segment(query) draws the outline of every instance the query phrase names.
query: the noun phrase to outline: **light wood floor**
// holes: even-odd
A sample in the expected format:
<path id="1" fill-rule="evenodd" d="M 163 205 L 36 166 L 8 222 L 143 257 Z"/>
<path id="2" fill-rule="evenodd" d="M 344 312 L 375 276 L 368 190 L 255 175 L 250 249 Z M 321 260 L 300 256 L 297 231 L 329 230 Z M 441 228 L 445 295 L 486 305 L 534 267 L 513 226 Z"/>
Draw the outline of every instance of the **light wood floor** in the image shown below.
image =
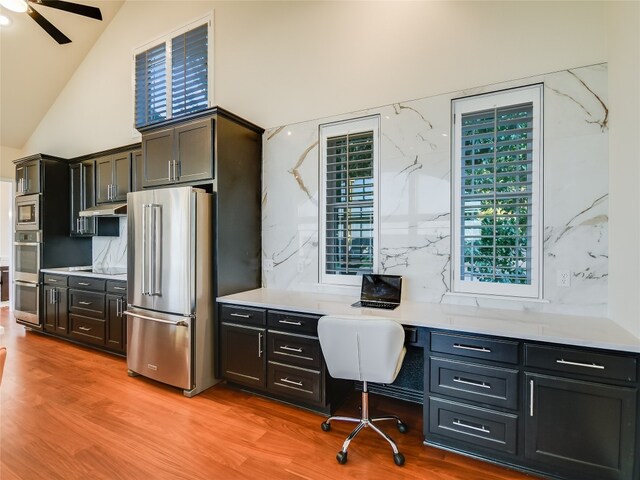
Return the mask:
<path id="1" fill-rule="evenodd" d="M 334 457 L 353 425 L 336 422 L 329 433 L 321 431 L 322 416 L 242 392 L 220 384 L 191 399 L 184 397 L 181 391 L 140 377 L 127 377 L 125 360 L 31 332 L 16 324 L 6 308 L 0 309 L 0 324 L 6 328 L 0 343 L 8 347 L 8 357 L 0 393 L 0 478 L 4 480 L 25 479 L 130 479 L 139 480 L 174 479 L 353 479 L 514 480 L 535 478 L 520 473 L 422 445 L 421 407 L 403 402 L 377 397 L 371 401 L 373 414 L 384 412 L 400 414 L 411 430 L 403 436 L 390 424 L 386 429 L 397 442 L 406 459 L 405 467 L 395 467 L 389 445 L 366 428 L 349 447 L 349 463 L 339 466 Z M 340 409 L 342 415 L 357 415 L 355 408 L 358 397 Z"/>

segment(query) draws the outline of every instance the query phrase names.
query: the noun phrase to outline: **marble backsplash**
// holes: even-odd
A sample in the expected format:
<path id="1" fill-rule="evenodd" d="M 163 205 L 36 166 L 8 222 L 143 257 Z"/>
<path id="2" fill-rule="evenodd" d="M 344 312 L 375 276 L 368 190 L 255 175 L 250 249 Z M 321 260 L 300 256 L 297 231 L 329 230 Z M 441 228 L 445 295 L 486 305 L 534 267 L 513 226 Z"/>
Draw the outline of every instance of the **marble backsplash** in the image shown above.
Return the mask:
<path id="1" fill-rule="evenodd" d="M 318 128 L 321 124 L 379 113 L 381 119 L 379 264 L 377 271 L 403 275 L 403 298 L 415 301 L 451 303 L 585 315 L 605 316 L 607 308 L 608 242 L 608 143 L 607 64 L 599 64 L 461 91 L 270 129 L 263 136 L 263 266 L 264 287 L 309 291 L 324 290 L 318 283 L 319 173 Z M 513 300 L 451 294 L 450 155 L 451 99 L 536 83 L 544 83 L 544 301 Z M 558 270 L 571 271 L 571 287 L 557 287 Z M 343 291 L 357 295 L 357 291 L 348 288 Z"/>
<path id="2" fill-rule="evenodd" d="M 119 220 L 120 235 L 116 237 L 114 236 L 94 236 L 92 239 L 92 263 L 95 268 L 106 269 L 115 267 L 122 268 L 127 268 L 127 217 L 120 217 Z"/>

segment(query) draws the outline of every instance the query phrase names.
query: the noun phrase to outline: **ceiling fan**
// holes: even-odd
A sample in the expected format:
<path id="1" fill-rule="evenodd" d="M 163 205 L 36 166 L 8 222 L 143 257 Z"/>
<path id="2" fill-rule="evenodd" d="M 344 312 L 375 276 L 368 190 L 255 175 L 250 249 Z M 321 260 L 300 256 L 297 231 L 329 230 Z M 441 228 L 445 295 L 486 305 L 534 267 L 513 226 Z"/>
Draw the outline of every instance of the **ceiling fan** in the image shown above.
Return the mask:
<path id="1" fill-rule="evenodd" d="M 32 8 L 30 4 L 34 4 L 57 9 L 98 20 L 102 20 L 102 15 L 99 8 L 61 0 L 0 0 L 0 5 L 15 12 L 21 13 L 25 12 L 49 34 L 54 39 L 60 44 L 66 44 L 72 41 L 43 16 L 38 12 Z"/>

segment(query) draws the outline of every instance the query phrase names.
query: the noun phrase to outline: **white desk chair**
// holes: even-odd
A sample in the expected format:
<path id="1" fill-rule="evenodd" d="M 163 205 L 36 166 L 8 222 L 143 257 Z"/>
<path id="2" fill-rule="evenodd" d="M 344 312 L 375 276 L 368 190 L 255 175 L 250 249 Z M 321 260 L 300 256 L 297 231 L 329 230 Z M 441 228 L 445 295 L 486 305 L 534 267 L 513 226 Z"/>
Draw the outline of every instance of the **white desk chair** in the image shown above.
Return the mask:
<path id="1" fill-rule="evenodd" d="M 364 427 L 370 427 L 384 438 L 392 446 L 394 462 L 399 466 L 403 465 L 405 460 L 392 439 L 373 423 L 378 421 L 395 420 L 400 433 L 407 432 L 407 427 L 397 416 L 390 416 L 373 418 L 369 417 L 367 382 L 392 383 L 400 370 L 406 351 L 404 344 L 404 328 L 394 320 L 376 317 L 346 316 L 325 316 L 320 318 L 318 324 L 318 334 L 321 347 L 329 373 L 332 377 L 351 380 L 358 380 L 363 382 L 361 418 L 336 416 L 332 416 L 320 425 L 324 431 L 329 431 L 333 420 L 353 422 L 359 423 L 344 442 L 336 457 L 340 465 L 347 462 L 347 449 L 350 443 Z"/>

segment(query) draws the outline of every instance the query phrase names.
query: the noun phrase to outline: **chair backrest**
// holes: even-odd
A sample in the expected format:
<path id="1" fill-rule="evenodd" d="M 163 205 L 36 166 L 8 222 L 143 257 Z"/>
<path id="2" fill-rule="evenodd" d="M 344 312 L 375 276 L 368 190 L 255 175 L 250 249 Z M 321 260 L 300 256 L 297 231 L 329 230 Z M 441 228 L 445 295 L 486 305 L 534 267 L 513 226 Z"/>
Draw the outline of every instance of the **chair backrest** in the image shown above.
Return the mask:
<path id="1" fill-rule="evenodd" d="M 6 359 L 7 352 L 6 347 L 0 347 L 0 385 L 2 382 L 3 372 Z"/>
<path id="2" fill-rule="evenodd" d="M 320 317 L 318 324 L 318 336 L 327 367 L 331 376 L 337 378 L 382 383 L 393 383 L 399 371 L 406 352 L 404 345 L 405 334 L 401 325 L 393 319 L 374 317 L 366 317 L 354 315 L 334 316 Z"/>

